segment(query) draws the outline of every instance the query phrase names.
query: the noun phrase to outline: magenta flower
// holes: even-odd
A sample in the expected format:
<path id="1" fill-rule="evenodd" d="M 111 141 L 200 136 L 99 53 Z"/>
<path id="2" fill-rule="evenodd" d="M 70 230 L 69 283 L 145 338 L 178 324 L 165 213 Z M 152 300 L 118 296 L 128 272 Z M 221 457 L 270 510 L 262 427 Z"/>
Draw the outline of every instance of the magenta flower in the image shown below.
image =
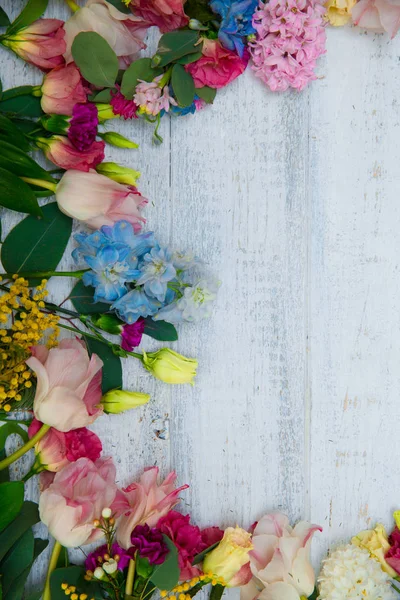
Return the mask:
<path id="1" fill-rule="evenodd" d="M 104 544 L 92 552 L 88 555 L 85 561 L 85 569 L 87 570 L 94 571 L 104 560 L 108 560 L 104 557 L 108 552 L 107 544 Z M 119 555 L 118 565 L 118 569 L 122 571 L 127 567 L 131 558 L 130 554 L 122 548 L 116 543 L 112 545 L 112 557 Z"/>
<path id="2" fill-rule="evenodd" d="M 117 84 L 117 91 L 111 93 L 111 98 L 110 102 L 114 114 L 122 117 L 126 120 L 134 118 L 138 118 L 137 111 L 139 107 L 133 100 L 128 100 L 121 94 L 119 86 Z"/>
<path id="3" fill-rule="evenodd" d="M 400 530 L 396 527 L 389 537 L 389 542 L 391 546 L 390 550 L 386 553 L 385 558 L 386 562 L 388 563 L 390 567 L 396 571 L 396 573 L 400 575 Z"/>
<path id="4" fill-rule="evenodd" d="M 145 322 L 143 318 L 139 318 L 135 323 L 129 324 L 124 324 L 121 336 L 122 340 L 121 342 L 121 346 L 124 350 L 131 351 L 140 344 L 144 330 L 145 326 Z"/>
<path id="5" fill-rule="evenodd" d="M 316 79 L 314 71 L 317 59 L 326 52 L 325 47 L 326 37 L 323 16 L 327 10 L 319 0 L 272 0 L 265 4 L 261 2 L 253 18 L 253 24 L 256 31 L 256 39 L 250 42 L 249 46 L 253 61 L 253 69 L 258 77 L 266 83 L 272 91 L 284 91 L 291 87 L 300 90 L 304 89 L 309 82 Z"/>
<path id="6" fill-rule="evenodd" d="M 156 528 L 151 528 L 146 524 L 136 526 L 131 535 L 131 540 L 132 548 L 130 552 L 134 551 L 138 551 L 139 555 L 144 558 L 148 558 L 151 565 L 158 565 L 163 563 L 168 552 L 169 551 L 167 546 L 163 539 L 163 536 L 160 530 Z"/>
<path id="7" fill-rule="evenodd" d="M 79 103 L 73 107 L 72 116 L 70 120 L 70 125 L 68 131 L 68 137 L 72 144 L 80 151 L 88 150 L 96 139 L 98 123 L 98 111 L 96 105 L 92 103 L 83 104 Z"/>

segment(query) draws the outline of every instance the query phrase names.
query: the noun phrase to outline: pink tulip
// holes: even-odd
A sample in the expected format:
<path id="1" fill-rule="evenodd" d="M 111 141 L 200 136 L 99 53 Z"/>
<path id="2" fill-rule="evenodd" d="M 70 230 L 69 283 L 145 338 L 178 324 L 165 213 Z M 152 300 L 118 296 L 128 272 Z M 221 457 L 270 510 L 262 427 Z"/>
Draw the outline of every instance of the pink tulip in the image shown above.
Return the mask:
<path id="1" fill-rule="evenodd" d="M 130 6 L 135 15 L 139 15 L 149 26 L 155 26 L 159 28 L 162 33 L 168 32 L 185 26 L 189 23 L 189 18 L 184 11 L 184 6 L 185 0 L 131 0 Z"/>
<path id="2" fill-rule="evenodd" d="M 248 60 L 248 56 L 247 52 L 242 59 L 238 54 L 230 50 L 225 49 L 219 42 L 214 40 L 204 39 L 203 47 L 202 51 L 203 55 L 200 59 L 186 66 L 186 70 L 193 76 L 196 89 L 205 86 L 217 89 L 224 87 L 243 73 L 247 66 Z"/>
<path id="3" fill-rule="evenodd" d="M 400 28 L 400 0 L 361 0 L 352 8 L 352 15 L 354 24 L 366 29 L 378 32 L 387 32 L 393 39 Z"/>
<path id="4" fill-rule="evenodd" d="M 140 208 L 148 202 L 137 190 L 134 186 L 123 185 L 91 170 L 87 173 L 70 169 L 62 177 L 57 187 L 56 198 L 60 210 L 69 216 L 83 222 L 90 227 L 96 229 L 104 225 L 113 225 L 115 221 L 124 220 L 128 221 L 133 225 L 135 232 L 140 231 L 141 225 L 145 220 L 140 214 Z"/>
<path id="5" fill-rule="evenodd" d="M 63 339 L 57 347 L 49 350 L 44 346 L 33 346 L 32 355 L 25 363 L 35 372 L 37 379 L 37 385 L 33 408 L 35 417 L 40 421 L 63 432 L 84 427 L 94 422 L 102 413 L 104 408 L 100 405 L 101 395 L 101 371 L 103 364 L 99 357 L 95 354 L 89 359 L 88 352 L 82 343 L 76 339 Z"/>
<path id="6" fill-rule="evenodd" d="M 43 151 L 47 159 L 63 169 L 74 169 L 87 172 L 104 160 L 105 152 L 104 154 L 105 145 L 105 141 L 94 141 L 88 149 L 84 150 L 78 150 L 67 137 L 60 135 L 54 135 L 48 138 L 37 138 L 36 143 Z"/>
<path id="7" fill-rule="evenodd" d="M 41 106 L 43 111 L 48 114 L 72 115 L 75 104 L 86 102 L 88 90 L 84 87 L 82 79 L 79 71 L 75 64 L 72 63 L 65 66 L 57 67 L 51 71 L 45 76 L 41 90 L 42 91 Z"/>
<path id="8" fill-rule="evenodd" d="M 63 433 L 54 428 L 50 428 L 46 435 L 35 445 L 36 461 L 41 468 L 53 472 L 58 472 L 71 462 L 74 462 L 82 457 L 86 457 L 93 461 L 97 460 L 100 456 L 102 449 L 102 445 L 100 440 L 97 435 L 86 428 L 79 428 L 69 432 Z M 44 424 L 34 418 L 28 430 L 28 434 L 30 438 L 34 436 Z"/>
<path id="9" fill-rule="evenodd" d="M 113 504 L 118 493 L 115 481 L 116 470 L 111 458 L 100 459 L 94 462 L 87 458 L 80 458 L 75 462 L 70 464 L 55 475 L 54 479 L 44 490 L 41 494 L 39 504 L 40 520 L 47 526 L 51 535 L 65 547 L 74 547 L 89 544 L 103 537 L 103 532 L 94 526 L 94 520 L 100 520 L 103 508 L 110 508 L 114 512 Z"/>
<path id="10" fill-rule="evenodd" d="M 105 0 L 88 0 L 85 6 L 79 10 L 65 23 L 66 41 L 66 51 L 64 55 L 67 64 L 73 60 L 71 52 L 72 43 L 78 33 L 92 31 L 101 35 L 108 43 L 117 55 L 129 64 L 138 57 L 138 53 L 147 46 L 143 41 L 147 31 L 147 25 L 140 16 L 124 13 Z"/>
<path id="11" fill-rule="evenodd" d="M 146 524 L 151 528 L 156 526 L 161 517 L 165 516 L 179 501 L 178 495 L 183 490 L 188 488 L 188 485 L 184 485 L 179 488 L 175 489 L 176 474 L 172 471 L 160 486 L 157 482 L 159 467 L 152 467 L 145 470 L 138 483 L 133 483 L 122 491 L 123 493 L 116 504 L 116 509 L 121 516 L 117 531 L 117 541 L 123 548 L 128 549 L 131 544 L 130 540 L 133 529 L 138 525 Z"/>
<path id="12" fill-rule="evenodd" d="M 66 48 L 66 44 L 64 38 L 65 33 L 63 28 L 64 22 L 57 19 L 39 19 L 23 29 L 12 35 L 11 39 L 7 39 L 7 33 L 3 43 L 6 47 L 7 46 L 23 59 L 45 71 L 50 70 L 64 64 L 64 60 L 63 55 Z"/>
<path id="13" fill-rule="evenodd" d="M 311 540 L 315 531 L 322 531 L 321 527 L 304 522 L 299 522 L 293 529 L 289 524 L 288 518 L 281 513 L 272 513 L 265 516 L 259 521 L 254 530 L 252 541 L 254 548 L 250 553 L 250 563 L 253 579 L 245 586 L 241 588 L 241 600 L 252 600 L 256 598 L 263 600 L 299 600 L 303 596 L 307 597 L 312 594 L 315 584 L 315 575 L 309 557 Z"/>

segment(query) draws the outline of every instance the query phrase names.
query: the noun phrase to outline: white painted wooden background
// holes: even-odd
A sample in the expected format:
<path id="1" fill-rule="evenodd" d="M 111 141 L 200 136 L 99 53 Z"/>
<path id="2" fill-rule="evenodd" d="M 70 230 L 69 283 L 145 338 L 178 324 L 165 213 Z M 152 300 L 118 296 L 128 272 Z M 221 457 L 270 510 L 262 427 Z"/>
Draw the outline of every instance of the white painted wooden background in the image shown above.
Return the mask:
<path id="1" fill-rule="evenodd" d="M 140 122 L 112 122 L 112 127 L 141 143 L 139 152 L 107 148 L 107 158 L 142 170 L 140 190 L 151 200 L 146 210 L 149 225 L 164 242 L 193 250 L 207 261 L 223 282 L 213 318 L 197 326 L 183 326 L 174 349 L 200 360 L 196 386 L 168 386 L 154 380 L 134 359 L 124 362 L 124 387 L 152 393 L 150 405 L 122 416 L 102 417 L 93 428 L 103 440 L 105 454 L 114 455 L 120 484 L 132 483 L 145 466 L 157 464 L 165 475 L 172 467 L 179 473 L 179 482 L 191 484 L 180 505 L 199 525 L 249 525 L 267 511 L 281 508 L 295 520 L 306 518 L 325 527 L 314 543 L 315 565 L 329 547 L 380 520 L 390 526 L 392 509 L 399 508 L 400 464 L 400 144 L 400 36 L 392 42 L 386 37 L 348 28 L 328 31 L 328 53 L 319 63 L 319 79 L 303 93 L 272 94 L 249 71 L 217 96 L 215 105 L 194 116 L 162 120 L 163 146 L 151 145 L 152 126 Z M 2 50 L 0 60 L 4 88 L 41 80 L 36 71 Z M 50 285 L 55 297 L 63 300 L 71 284 L 57 280 Z M 61 1 L 53 0 L 49 16 L 67 16 Z M 2 6 L 14 15 L 23 3 L 3 0 Z M 169 429 L 169 439 L 158 438 L 155 430 Z M 71 267 L 68 250 L 60 267 Z M 19 219 L 6 215 L 8 227 Z M 37 498 L 36 488 L 30 485 L 30 496 Z M 144 347 L 159 347 L 146 339 Z"/>

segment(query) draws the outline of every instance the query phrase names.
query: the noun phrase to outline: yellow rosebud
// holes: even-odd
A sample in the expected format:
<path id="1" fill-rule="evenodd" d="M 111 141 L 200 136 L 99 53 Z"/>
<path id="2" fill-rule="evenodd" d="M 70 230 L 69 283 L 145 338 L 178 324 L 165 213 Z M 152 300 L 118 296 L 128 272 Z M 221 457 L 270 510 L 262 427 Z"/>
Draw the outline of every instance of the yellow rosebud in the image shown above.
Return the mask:
<path id="1" fill-rule="evenodd" d="M 395 577 L 397 574 L 385 560 L 385 556 L 390 548 L 390 545 L 388 541 L 388 536 L 384 527 L 382 524 L 377 524 L 375 529 L 362 531 L 352 538 L 352 543 L 356 546 L 363 548 L 369 551 L 371 557 L 380 562 L 382 569 L 392 577 Z"/>
<path id="2" fill-rule="evenodd" d="M 223 538 L 216 548 L 206 555 L 203 565 L 203 572 L 210 573 L 217 579 L 222 578 L 227 587 L 234 587 L 242 584 L 239 573 L 244 565 L 249 562 L 249 553 L 253 548 L 251 541 L 251 534 L 238 526 L 235 528 L 230 527 L 225 530 Z"/>
<path id="3" fill-rule="evenodd" d="M 136 171 L 133 169 L 119 165 L 113 162 L 104 162 L 97 165 L 96 170 L 99 174 L 103 175 L 121 184 L 136 186 L 137 181 L 140 176 L 140 172 Z"/>
<path id="4" fill-rule="evenodd" d="M 115 389 L 108 392 L 103 396 L 101 402 L 106 413 L 111 414 L 118 414 L 124 411 L 138 407 L 147 403 L 151 396 L 148 394 L 136 392 L 131 392 Z"/>
<path id="5" fill-rule="evenodd" d="M 177 384 L 189 383 L 193 384 L 193 380 L 196 375 L 196 370 L 198 365 L 198 361 L 194 359 L 190 359 L 183 356 L 168 348 L 163 348 L 157 352 L 143 353 L 143 363 L 146 369 L 152 373 L 154 377 L 166 383 Z"/>
<path id="6" fill-rule="evenodd" d="M 353 7 L 356 5 L 357 0 L 327 0 L 325 7 L 327 10 L 325 17 L 329 22 L 332 26 L 342 26 L 347 24 L 351 17 Z"/>
<path id="7" fill-rule="evenodd" d="M 100 123 L 113 118 L 116 118 L 120 115 L 116 115 L 113 111 L 112 105 L 108 104 L 100 103 L 96 103 L 96 106 L 98 110 L 98 116 Z"/>
<path id="8" fill-rule="evenodd" d="M 140 146 L 138 144 L 130 140 L 124 136 L 116 132 L 108 132 L 100 134 L 99 135 L 105 142 L 113 146 L 120 148 L 136 149 Z"/>

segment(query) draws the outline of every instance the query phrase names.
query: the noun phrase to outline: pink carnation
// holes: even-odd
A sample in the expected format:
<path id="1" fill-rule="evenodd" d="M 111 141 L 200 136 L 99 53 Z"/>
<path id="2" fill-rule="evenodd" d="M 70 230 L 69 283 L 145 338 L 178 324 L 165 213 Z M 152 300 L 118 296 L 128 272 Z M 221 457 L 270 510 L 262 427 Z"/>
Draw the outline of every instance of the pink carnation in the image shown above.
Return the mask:
<path id="1" fill-rule="evenodd" d="M 122 117 L 126 120 L 134 118 L 138 118 L 137 111 L 139 107 L 134 101 L 125 98 L 120 91 L 120 87 L 118 84 L 116 85 L 117 91 L 111 91 L 111 98 L 110 103 L 114 114 Z"/>
<path id="2" fill-rule="evenodd" d="M 248 53 L 244 54 L 243 58 L 239 57 L 237 53 L 224 48 L 218 41 L 205 39 L 204 40 L 202 52 L 203 56 L 197 61 L 186 66 L 186 70 L 192 75 L 196 88 L 207 86 L 216 89 L 226 86 L 243 73 L 247 66 L 248 60 Z"/>
<path id="3" fill-rule="evenodd" d="M 326 10 L 319 0 L 272 0 L 265 4 L 261 2 L 253 18 L 253 25 L 256 31 L 256 39 L 249 44 L 253 62 L 253 69 L 258 77 L 266 83 L 272 91 L 284 91 L 291 87 L 300 90 L 304 89 L 309 82 L 316 79 L 314 71 L 317 59 L 326 52 L 325 48 L 326 36 L 323 17 Z"/>

